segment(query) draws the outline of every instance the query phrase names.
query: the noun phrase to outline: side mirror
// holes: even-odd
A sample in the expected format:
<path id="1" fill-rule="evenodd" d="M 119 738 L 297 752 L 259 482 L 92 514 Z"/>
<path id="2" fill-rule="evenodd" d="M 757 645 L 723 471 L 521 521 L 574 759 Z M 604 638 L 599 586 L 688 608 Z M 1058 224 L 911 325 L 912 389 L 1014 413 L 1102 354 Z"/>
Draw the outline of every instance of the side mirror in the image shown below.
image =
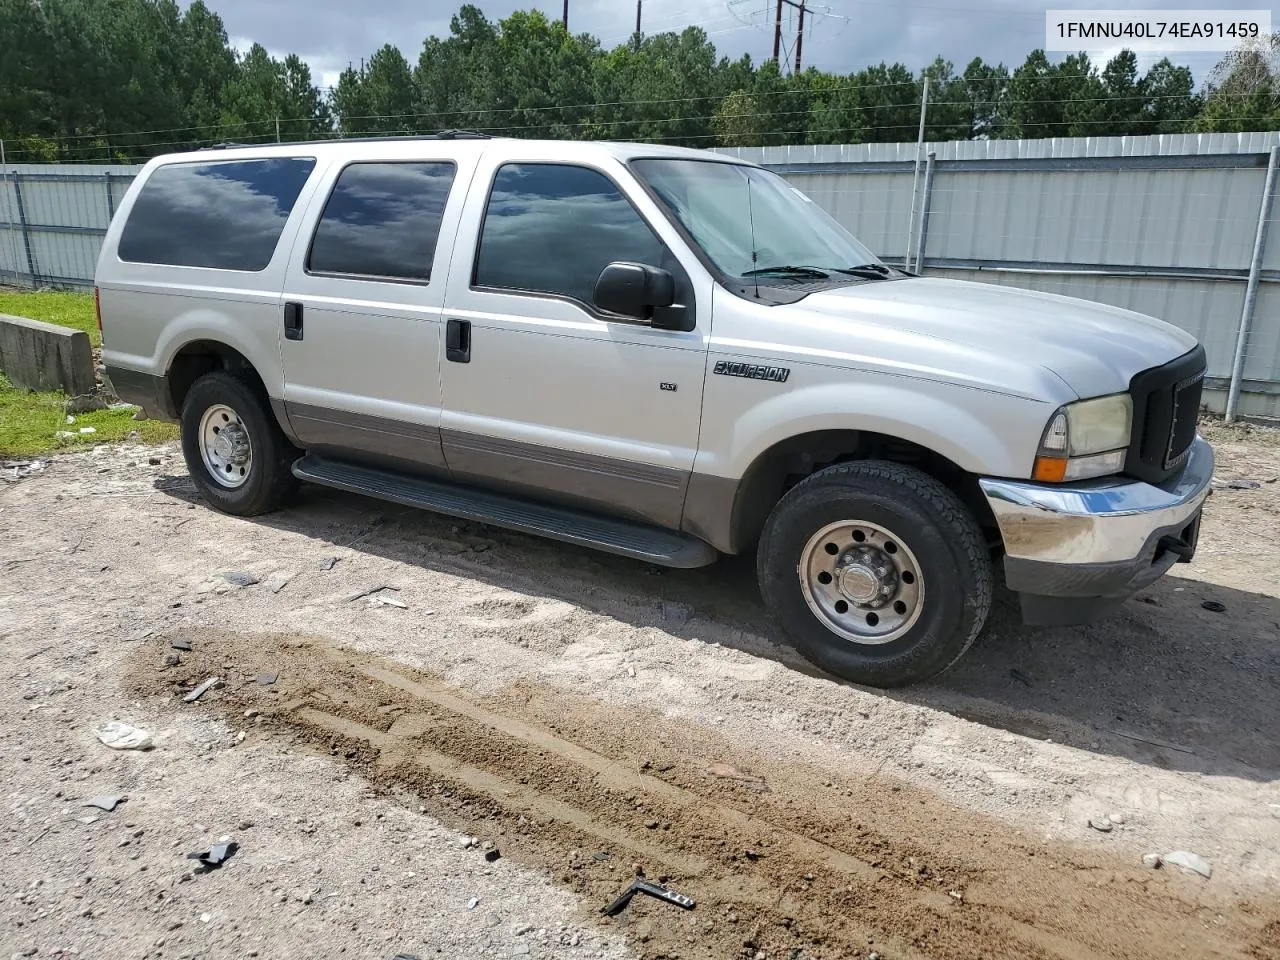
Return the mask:
<path id="1" fill-rule="evenodd" d="M 624 262 L 615 262 L 606 266 L 600 274 L 595 285 L 593 298 L 596 306 L 605 311 L 642 320 L 652 320 L 655 308 L 671 307 L 675 300 L 675 282 L 671 272 L 644 264 Z"/>

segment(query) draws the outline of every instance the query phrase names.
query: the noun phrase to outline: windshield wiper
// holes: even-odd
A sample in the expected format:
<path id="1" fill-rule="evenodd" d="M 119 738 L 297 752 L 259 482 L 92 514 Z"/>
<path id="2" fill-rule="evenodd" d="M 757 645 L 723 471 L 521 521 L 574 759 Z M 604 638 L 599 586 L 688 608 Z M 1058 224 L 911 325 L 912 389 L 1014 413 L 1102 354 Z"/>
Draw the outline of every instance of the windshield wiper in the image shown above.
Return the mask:
<path id="1" fill-rule="evenodd" d="M 894 271 L 885 265 L 876 263 L 869 263 L 845 268 L 838 268 L 837 272 L 873 279 L 886 279 L 894 276 Z"/>
<path id="2" fill-rule="evenodd" d="M 815 267 L 786 265 L 780 265 L 748 270 L 740 276 L 748 277 L 775 274 L 797 278 L 816 279 L 830 279 L 830 274 L 826 271 Z"/>

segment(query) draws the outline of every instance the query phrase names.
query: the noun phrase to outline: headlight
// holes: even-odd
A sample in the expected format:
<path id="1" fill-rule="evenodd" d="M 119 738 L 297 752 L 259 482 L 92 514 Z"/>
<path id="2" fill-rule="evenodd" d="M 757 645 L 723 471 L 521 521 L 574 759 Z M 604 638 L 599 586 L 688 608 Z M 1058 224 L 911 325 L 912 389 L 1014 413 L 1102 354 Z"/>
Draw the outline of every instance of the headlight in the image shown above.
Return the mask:
<path id="1" fill-rule="evenodd" d="M 1132 421 L 1132 399 L 1125 393 L 1072 403 L 1060 408 L 1049 421 L 1042 438 L 1033 473 L 1033 479 L 1046 482 L 1057 482 L 1090 478 L 1119 472 L 1123 467 L 1130 440 Z"/>

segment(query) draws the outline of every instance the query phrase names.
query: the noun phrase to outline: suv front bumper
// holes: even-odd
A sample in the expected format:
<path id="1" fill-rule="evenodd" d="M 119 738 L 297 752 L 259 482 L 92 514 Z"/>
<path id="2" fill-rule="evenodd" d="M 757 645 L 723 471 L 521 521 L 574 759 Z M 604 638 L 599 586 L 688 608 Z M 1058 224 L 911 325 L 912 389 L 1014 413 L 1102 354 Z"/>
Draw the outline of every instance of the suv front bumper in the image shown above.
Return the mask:
<path id="1" fill-rule="evenodd" d="M 1008 587 L 1021 595 L 1023 618 L 1028 624 L 1053 625 L 1087 622 L 1111 611 L 1137 591 L 1157 580 L 1177 562 L 1189 562 L 1195 552 L 1203 503 L 1209 494 L 1215 458 L 1210 444 L 1197 435 L 1182 473 L 1158 486 L 1119 477 L 1067 485 L 1048 485 L 983 477 L 978 482 L 996 519 L 1004 545 L 1005 576 Z"/>

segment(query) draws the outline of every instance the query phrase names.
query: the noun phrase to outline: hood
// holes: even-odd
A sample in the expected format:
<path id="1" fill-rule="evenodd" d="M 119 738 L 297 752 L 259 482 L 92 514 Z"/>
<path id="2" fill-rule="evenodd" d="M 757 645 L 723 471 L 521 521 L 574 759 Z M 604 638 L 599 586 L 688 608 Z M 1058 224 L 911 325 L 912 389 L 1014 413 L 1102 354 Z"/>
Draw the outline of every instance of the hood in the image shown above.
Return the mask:
<path id="1" fill-rule="evenodd" d="M 812 294 L 796 305 L 829 316 L 886 326 L 898 332 L 962 345 L 966 353 L 975 348 L 1008 361 L 1037 365 L 1055 374 L 1082 399 L 1126 390 L 1135 373 L 1167 362 L 1196 347 L 1196 338 L 1169 323 L 1139 313 L 1080 299 L 980 282 L 921 277 L 895 281 L 863 283 Z"/>

